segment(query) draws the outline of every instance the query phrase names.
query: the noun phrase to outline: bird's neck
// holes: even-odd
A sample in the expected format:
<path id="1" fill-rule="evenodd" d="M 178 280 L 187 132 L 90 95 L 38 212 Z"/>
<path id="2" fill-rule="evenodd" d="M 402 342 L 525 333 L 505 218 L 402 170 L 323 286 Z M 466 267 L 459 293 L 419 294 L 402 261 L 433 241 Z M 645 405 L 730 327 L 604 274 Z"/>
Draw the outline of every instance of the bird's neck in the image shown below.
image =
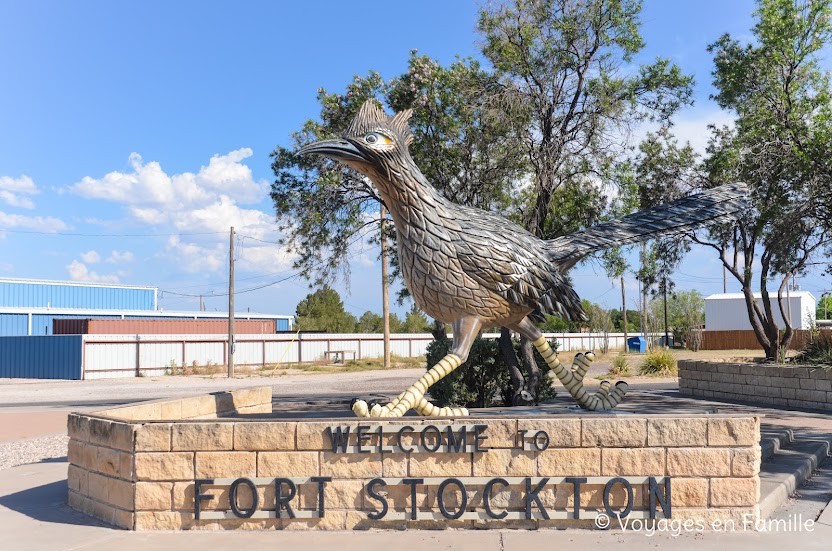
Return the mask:
<path id="1" fill-rule="evenodd" d="M 398 230 L 407 225 L 424 226 L 425 220 L 424 213 L 430 211 L 428 218 L 435 219 L 433 215 L 445 210 L 446 201 L 439 193 L 427 180 L 412 160 L 408 159 L 406 165 L 396 165 L 387 169 L 386 173 L 377 173 L 371 179 L 381 194 L 385 204 L 390 212 Z"/>

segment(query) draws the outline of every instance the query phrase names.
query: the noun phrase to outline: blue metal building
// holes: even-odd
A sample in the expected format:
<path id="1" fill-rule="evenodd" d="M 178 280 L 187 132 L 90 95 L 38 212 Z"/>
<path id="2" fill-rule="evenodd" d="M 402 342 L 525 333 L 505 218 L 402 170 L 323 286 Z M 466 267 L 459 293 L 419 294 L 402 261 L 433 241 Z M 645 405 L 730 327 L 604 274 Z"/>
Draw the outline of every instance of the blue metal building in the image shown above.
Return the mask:
<path id="1" fill-rule="evenodd" d="M 153 287 L 105 284 L 0 278 L 0 307 L 63 308 L 125 310 L 157 310 L 157 289 Z"/>
<path id="2" fill-rule="evenodd" d="M 52 335 L 52 321 L 57 318 L 138 319 L 210 319 L 227 318 L 229 314 L 221 312 L 165 312 L 157 310 L 158 289 L 154 287 L 0 278 L 0 336 Z M 289 331 L 294 317 L 259 313 L 237 313 L 234 319 L 276 320 L 277 331 Z"/>

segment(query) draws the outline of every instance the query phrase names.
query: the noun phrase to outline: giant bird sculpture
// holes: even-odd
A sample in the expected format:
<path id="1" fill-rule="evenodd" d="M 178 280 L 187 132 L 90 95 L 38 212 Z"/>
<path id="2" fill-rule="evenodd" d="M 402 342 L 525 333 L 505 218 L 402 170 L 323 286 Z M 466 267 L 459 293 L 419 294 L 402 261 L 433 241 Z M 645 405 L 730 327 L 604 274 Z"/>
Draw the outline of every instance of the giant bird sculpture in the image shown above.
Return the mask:
<path id="1" fill-rule="evenodd" d="M 571 370 L 562 365 L 534 322 L 549 314 L 572 320 L 586 319 L 579 298 L 563 274 L 588 254 L 600 249 L 694 229 L 731 218 L 744 207 L 745 185 L 731 184 L 647 210 L 571 235 L 544 241 L 498 215 L 448 201 L 428 182 L 407 151 L 413 137 L 409 127 L 410 109 L 389 117 L 371 101 L 364 103 L 341 140 L 318 141 L 300 148 L 298 155 L 320 154 L 341 162 L 369 178 L 379 191 L 397 229 L 398 254 L 403 278 L 416 304 L 429 316 L 453 326 L 453 349 L 414 384 L 389 404 L 368 406 L 363 400 L 355 400 L 352 409 L 357 416 L 398 417 L 413 408 L 422 415 L 467 415 L 465 408 L 438 408 L 424 398 L 430 386 L 466 362 L 472 342 L 483 327 L 505 326 L 531 341 L 561 382 L 582 407 L 593 410 L 614 408 L 626 394 L 627 384 L 619 381 L 613 389 L 607 381 L 591 396 L 583 387 L 583 378 L 592 356 L 578 354 Z"/>

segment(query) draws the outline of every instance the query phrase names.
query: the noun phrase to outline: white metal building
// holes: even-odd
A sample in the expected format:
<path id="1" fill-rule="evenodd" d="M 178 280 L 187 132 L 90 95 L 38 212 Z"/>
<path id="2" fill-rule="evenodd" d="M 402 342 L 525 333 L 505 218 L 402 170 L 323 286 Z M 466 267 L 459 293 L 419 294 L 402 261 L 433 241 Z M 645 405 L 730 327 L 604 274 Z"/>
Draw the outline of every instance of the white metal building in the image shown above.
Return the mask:
<path id="1" fill-rule="evenodd" d="M 710 331 L 721 330 L 752 330 L 744 295 L 740 293 L 729 293 L 727 294 L 715 294 L 705 298 L 705 329 Z M 816 299 L 809 291 L 790 291 L 784 297 L 784 306 L 785 312 L 781 313 L 778 304 L 776 292 L 769 294 L 771 300 L 773 313 L 780 328 L 785 326 L 784 319 L 789 318 L 794 329 L 808 329 L 808 320 L 815 315 L 816 307 Z M 755 297 L 761 309 L 763 308 L 761 294 L 756 292 Z"/>

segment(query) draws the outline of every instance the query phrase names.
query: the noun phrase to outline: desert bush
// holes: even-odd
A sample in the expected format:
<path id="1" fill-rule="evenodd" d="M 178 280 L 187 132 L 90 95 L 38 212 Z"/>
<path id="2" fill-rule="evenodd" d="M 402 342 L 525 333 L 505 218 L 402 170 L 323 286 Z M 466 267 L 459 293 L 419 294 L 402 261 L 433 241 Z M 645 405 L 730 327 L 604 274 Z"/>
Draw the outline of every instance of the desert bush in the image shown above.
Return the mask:
<path id="1" fill-rule="evenodd" d="M 505 363 L 497 340 L 483 339 L 478 337 L 473 344 L 467 361 L 455 371 L 433 385 L 429 391 L 433 403 L 439 406 L 482 407 L 499 406 L 511 406 L 513 391 L 507 367 Z M 541 371 L 541 382 L 538 392 L 537 403 L 555 397 L 555 391 L 548 382 L 549 367 L 535 349 L 534 354 L 538 367 Z M 452 344 L 451 339 L 439 339 L 431 342 L 427 349 L 427 368 L 430 369 L 450 351 Z M 516 339 L 514 343 L 515 353 L 519 352 L 520 343 Z M 557 342 L 549 341 L 553 350 L 557 350 Z"/>
<path id="2" fill-rule="evenodd" d="M 609 372 L 610 375 L 621 376 L 626 376 L 632 374 L 631 367 L 628 360 L 627 356 L 622 354 L 617 356 L 613 359 L 611 368 Z"/>
<path id="3" fill-rule="evenodd" d="M 675 357 L 669 350 L 659 349 L 655 349 L 647 353 L 640 368 L 640 375 L 661 376 L 678 375 L 677 361 Z"/>
<path id="4" fill-rule="evenodd" d="M 800 352 L 796 358 L 797 363 L 806 364 L 818 365 L 828 369 L 832 368 L 832 337 L 828 334 L 819 334 L 811 340 Z"/>

